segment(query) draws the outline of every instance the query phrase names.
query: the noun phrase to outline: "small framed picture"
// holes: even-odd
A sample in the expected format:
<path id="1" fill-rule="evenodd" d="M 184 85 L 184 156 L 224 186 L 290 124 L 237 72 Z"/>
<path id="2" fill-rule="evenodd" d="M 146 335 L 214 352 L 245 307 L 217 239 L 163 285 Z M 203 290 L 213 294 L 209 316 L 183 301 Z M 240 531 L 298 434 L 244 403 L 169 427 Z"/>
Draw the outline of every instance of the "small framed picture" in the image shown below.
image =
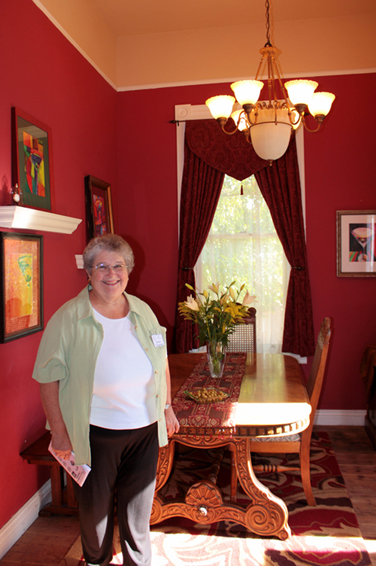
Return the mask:
<path id="1" fill-rule="evenodd" d="M 0 333 L 0 342 L 4 343 L 43 330 L 43 236 L 16 233 L 0 232 L 0 284 L 1 290 L 0 313 L 1 324 Z"/>
<path id="2" fill-rule="evenodd" d="M 337 211 L 337 276 L 342 277 L 376 277 L 376 257 L 375 253 L 376 235 L 376 210 L 370 210 L 366 211 Z"/>
<path id="3" fill-rule="evenodd" d="M 29 207 L 52 211 L 53 181 L 52 168 L 51 129 L 44 124 L 17 108 L 12 108 L 12 178 L 14 189 L 13 199 L 18 204 Z"/>
<path id="4" fill-rule="evenodd" d="M 109 184 L 89 175 L 85 177 L 86 220 L 87 226 L 87 237 L 88 241 L 92 238 L 108 233 L 114 233 L 113 216 L 112 212 L 111 189 Z"/>

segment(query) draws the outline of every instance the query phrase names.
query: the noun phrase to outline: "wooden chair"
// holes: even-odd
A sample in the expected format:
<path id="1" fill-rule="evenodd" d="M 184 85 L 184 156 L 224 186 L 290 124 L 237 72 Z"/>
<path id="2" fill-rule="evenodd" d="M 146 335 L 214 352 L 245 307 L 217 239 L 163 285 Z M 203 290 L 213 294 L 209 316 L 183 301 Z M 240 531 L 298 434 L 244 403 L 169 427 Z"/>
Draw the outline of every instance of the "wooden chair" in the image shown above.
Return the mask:
<path id="1" fill-rule="evenodd" d="M 285 467 L 284 470 L 300 470 L 304 491 L 308 505 L 316 505 L 315 499 L 312 491 L 310 473 L 310 446 L 313 426 L 316 411 L 322 387 L 329 346 L 331 331 L 331 318 L 325 318 L 321 325 L 313 362 L 307 383 L 307 390 L 311 406 L 310 423 L 307 429 L 300 434 L 266 438 L 266 437 L 251 439 L 250 446 L 251 453 L 264 454 L 275 454 L 298 453 L 300 458 L 300 468 Z M 278 467 L 268 466 L 254 466 L 255 472 L 266 471 L 278 472 Z"/>
<path id="2" fill-rule="evenodd" d="M 237 352 L 256 353 L 256 310 L 253 306 L 248 309 L 248 316 L 243 319 L 245 323 L 238 324 L 235 329 L 234 333 L 229 336 L 227 351 L 232 352 Z"/>

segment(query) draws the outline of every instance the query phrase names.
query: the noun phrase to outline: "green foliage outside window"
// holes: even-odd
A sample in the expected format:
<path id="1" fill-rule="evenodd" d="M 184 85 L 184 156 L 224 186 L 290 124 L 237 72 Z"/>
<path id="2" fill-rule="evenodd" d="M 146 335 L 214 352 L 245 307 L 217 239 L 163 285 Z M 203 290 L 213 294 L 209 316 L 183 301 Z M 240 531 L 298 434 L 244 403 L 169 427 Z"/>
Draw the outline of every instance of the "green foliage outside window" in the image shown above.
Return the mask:
<path id="1" fill-rule="evenodd" d="M 285 302 L 283 287 L 284 273 L 283 261 L 284 255 L 283 249 L 275 230 L 271 215 L 254 176 L 240 182 L 230 177 L 226 176 L 210 233 L 202 253 L 202 288 L 205 289 L 212 283 L 220 282 L 224 286 L 235 280 L 240 286 L 243 282 L 251 295 L 256 295 L 256 309 L 261 305 L 266 312 L 283 311 Z"/>

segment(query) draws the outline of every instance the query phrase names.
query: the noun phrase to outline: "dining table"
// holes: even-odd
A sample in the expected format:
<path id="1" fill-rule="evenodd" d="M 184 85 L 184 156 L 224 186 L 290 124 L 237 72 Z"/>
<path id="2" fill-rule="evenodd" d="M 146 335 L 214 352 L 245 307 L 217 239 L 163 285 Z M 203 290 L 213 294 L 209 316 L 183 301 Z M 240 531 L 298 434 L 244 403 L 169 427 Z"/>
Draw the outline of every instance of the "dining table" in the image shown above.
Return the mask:
<path id="1" fill-rule="evenodd" d="M 151 525 L 173 517 L 185 517 L 197 523 L 208 524 L 226 520 L 241 524 L 248 530 L 260 536 L 275 536 L 285 541 L 291 533 L 288 523 L 288 511 L 284 502 L 272 493 L 255 475 L 252 465 L 250 439 L 296 434 L 308 427 L 311 409 L 303 372 L 297 359 L 290 355 L 262 353 L 227 353 L 224 375 L 220 378 L 211 378 L 205 353 L 187 353 L 168 355 L 171 378 L 172 405 L 180 425 L 179 432 L 170 437 L 168 445 L 160 448 L 155 492 L 151 517 Z M 232 498 L 224 495 L 212 477 L 199 479 L 188 488 L 184 498 L 165 498 L 162 489 L 168 482 L 172 472 L 177 444 L 205 450 L 224 447 L 230 450 L 238 481 L 247 496 L 247 505 L 241 504 Z M 211 403 L 199 403 L 189 394 L 203 388 L 214 388 L 226 394 L 226 399 Z"/>

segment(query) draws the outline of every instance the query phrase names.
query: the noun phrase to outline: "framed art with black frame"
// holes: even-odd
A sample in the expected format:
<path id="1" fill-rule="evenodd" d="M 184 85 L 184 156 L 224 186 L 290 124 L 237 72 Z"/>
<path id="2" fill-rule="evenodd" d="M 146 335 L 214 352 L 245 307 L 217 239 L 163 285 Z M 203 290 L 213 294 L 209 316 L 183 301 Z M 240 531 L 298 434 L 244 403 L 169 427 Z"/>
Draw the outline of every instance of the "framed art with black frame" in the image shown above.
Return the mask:
<path id="1" fill-rule="evenodd" d="M 111 188 L 109 184 L 89 175 L 85 177 L 86 220 L 87 226 L 87 236 L 88 242 L 91 238 L 108 233 L 114 233 L 113 216 L 112 211 L 111 192 Z"/>
<path id="2" fill-rule="evenodd" d="M 376 256 L 375 252 L 376 234 L 376 210 L 369 210 L 365 211 L 337 211 L 337 277 L 376 277 Z"/>
<path id="3" fill-rule="evenodd" d="M 43 123 L 17 108 L 12 108 L 12 179 L 15 193 L 13 197 L 20 205 L 50 211 L 52 210 L 53 188 L 51 135 L 51 129 Z"/>
<path id="4" fill-rule="evenodd" d="M 0 289 L 1 293 L 0 308 L 0 318 L 1 322 L 0 335 L 0 342 L 4 343 L 43 330 L 43 236 L 24 234 L 12 232 L 0 232 Z"/>

